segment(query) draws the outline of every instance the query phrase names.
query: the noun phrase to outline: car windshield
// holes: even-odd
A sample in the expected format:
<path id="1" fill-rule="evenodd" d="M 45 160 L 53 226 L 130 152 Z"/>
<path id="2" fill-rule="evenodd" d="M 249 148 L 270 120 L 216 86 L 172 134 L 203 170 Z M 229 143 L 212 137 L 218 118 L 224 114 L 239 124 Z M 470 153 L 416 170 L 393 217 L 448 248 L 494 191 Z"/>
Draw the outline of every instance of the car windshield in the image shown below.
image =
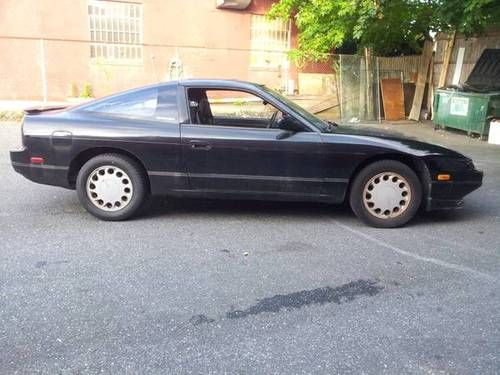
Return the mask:
<path id="1" fill-rule="evenodd" d="M 289 99 L 280 93 L 265 86 L 260 86 L 263 90 L 285 104 L 291 108 L 315 127 L 322 132 L 326 133 L 330 133 L 333 131 L 333 127 L 327 122 L 314 115 L 299 105 Z"/>

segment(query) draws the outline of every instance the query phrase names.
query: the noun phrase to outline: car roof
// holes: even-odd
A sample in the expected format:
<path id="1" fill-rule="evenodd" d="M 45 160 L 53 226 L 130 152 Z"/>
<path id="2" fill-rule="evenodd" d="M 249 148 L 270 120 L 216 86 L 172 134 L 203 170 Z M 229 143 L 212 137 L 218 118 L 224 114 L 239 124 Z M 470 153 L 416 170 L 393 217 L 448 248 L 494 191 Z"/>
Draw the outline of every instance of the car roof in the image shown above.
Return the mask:
<path id="1" fill-rule="evenodd" d="M 241 80 L 221 79 L 187 79 L 178 81 L 178 84 L 188 87 L 213 87 L 236 88 L 240 88 L 252 89 L 257 88 L 263 85 Z"/>
<path id="2" fill-rule="evenodd" d="M 169 87 L 173 86 L 180 85 L 187 87 L 218 87 L 240 89 L 251 89 L 260 88 L 264 85 L 240 80 L 220 79 L 185 79 L 181 80 L 177 80 L 161 82 L 137 87 L 127 90 L 115 93 L 97 100 L 101 100 L 118 95 L 130 93 L 138 91 L 145 89 L 157 87 Z"/>
<path id="3" fill-rule="evenodd" d="M 183 80 L 177 80 L 155 83 L 130 89 L 97 99 L 96 100 L 78 105 L 69 109 L 71 111 L 77 111 L 99 102 L 121 95 L 131 94 L 146 89 L 166 87 L 171 87 L 179 85 L 186 87 L 216 88 L 249 90 L 252 91 L 263 87 L 263 85 L 240 80 L 220 79 L 185 79 Z"/>

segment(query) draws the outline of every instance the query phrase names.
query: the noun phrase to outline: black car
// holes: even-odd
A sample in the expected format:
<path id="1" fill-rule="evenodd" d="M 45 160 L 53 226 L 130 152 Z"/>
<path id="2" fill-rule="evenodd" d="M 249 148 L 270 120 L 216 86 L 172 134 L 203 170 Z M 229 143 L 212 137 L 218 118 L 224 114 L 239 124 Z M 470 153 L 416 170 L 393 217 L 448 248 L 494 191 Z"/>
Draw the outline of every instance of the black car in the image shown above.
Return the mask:
<path id="1" fill-rule="evenodd" d="M 124 92 L 68 109 L 55 108 L 27 110 L 22 129 L 23 150 L 10 151 L 13 168 L 32 181 L 77 190 L 80 201 L 90 213 L 104 220 L 124 220 L 135 214 L 149 194 L 189 197 L 297 201 L 313 201 L 340 203 L 348 200 L 355 214 L 366 223 L 378 227 L 396 227 L 407 223 L 422 206 L 425 210 L 456 208 L 462 205 L 462 198 L 482 185 L 482 172 L 475 169 L 472 160 L 459 153 L 439 146 L 394 136 L 342 127 L 323 121 L 280 94 L 264 86 L 246 82 L 229 80 L 187 80 L 148 86 Z"/>

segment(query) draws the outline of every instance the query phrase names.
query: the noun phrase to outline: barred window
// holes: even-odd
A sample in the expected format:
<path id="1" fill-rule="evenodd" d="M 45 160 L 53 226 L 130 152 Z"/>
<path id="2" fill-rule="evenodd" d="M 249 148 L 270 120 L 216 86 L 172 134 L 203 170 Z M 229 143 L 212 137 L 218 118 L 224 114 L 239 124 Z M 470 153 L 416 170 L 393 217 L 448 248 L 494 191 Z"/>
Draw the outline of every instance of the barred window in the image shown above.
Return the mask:
<path id="1" fill-rule="evenodd" d="M 251 26 L 251 51 L 250 64 L 252 67 L 265 68 L 273 68 L 284 67 L 288 63 L 287 54 L 290 48 L 290 21 L 284 21 L 280 19 L 270 20 L 263 15 L 252 15 Z"/>
<path id="2" fill-rule="evenodd" d="M 142 62 L 143 19 L 142 4 L 100 0 L 89 0 L 88 7 L 91 46 L 90 47 L 90 54 L 92 59 L 100 59 L 111 62 Z"/>

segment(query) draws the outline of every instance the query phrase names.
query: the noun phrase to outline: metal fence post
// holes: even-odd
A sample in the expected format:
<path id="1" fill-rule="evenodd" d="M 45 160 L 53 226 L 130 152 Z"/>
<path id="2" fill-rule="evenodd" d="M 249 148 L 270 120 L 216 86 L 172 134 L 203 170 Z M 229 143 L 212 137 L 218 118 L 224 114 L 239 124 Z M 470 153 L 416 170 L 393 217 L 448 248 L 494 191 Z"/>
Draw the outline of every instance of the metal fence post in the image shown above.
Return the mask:
<path id="1" fill-rule="evenodd" d="M 377 85 L 376 83 L 377 91 L 377 106 L 378 122 L 381 123 L 381 111 L 380 109 L 381 105 L 380 86 L 380 72 L 379 57 L 376 57 L 376 69 L 377 75 L 376 73 L 377 81 Z"/>
<path id="2" fill-rule="evenodd" d="M 340 118 L 342 123 L 344 120 L 343 100 L 344 100 L 343 96 L 343 92 L 342 73 L 342 55 L 339 55 L 339 76 L 340 76 L 339 80 L 339 84 L 340 88 L 339 87 L 340 94 L 340 98 L 339 102 L 340 106 Z"/>

